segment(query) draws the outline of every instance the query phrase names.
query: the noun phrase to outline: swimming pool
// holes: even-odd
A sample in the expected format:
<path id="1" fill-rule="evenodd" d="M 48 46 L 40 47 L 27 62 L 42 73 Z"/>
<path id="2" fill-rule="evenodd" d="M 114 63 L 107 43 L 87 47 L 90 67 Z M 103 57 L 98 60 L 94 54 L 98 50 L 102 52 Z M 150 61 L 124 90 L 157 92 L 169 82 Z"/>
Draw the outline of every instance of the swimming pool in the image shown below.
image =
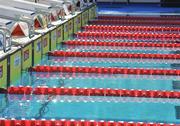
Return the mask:
<path id="1" fill-rule="evenodd" d="M 61 95 L 55 94 L 52 95 L 38 94 L 33 93 L 33 91 L 40 87 L 42 88 L 49 87 L 53 89 L 61 88 L 72 89 L 70 88 L 83 89 L 107 89 L 122 90 L 120 89 L 150 91 L 148 90 L 159 91 L 166 91 L 173 92 L 177 91 L 179 94 L 180 88 L 180 77 L 178 71 L 175 75 L 163 73 L 155 75 L 153 74 L 129 74 L 128 72 L 124 74 L 102 73 L 95 72 L 90 73 L 86 72 L 55 72 L 43 71 L 39 72 L 31 71 L 23 71 L 21 78 L 20 78 L 9 85 L 18 87 L 24 86 L 33 87 L 29 96 L 26 93 L 17 95 L 13 94 L 1 94 L 0 97 L 2 99 L 0 102 L 0 118 L 10 119 L 43 120 L 59 120 L 64 119 L 87 120 L 94 120 L 98 121 L 102 120 L 109 121 L 129 121 L 138 122 L 171 123 L 180 124 L 180 119 L 179 115 L 180 111 L 180 100 L 176 97 L 147 97 L 143 96 L 139 97 L 137 96 L 109 95 L 101 95 L 97 96 L 87 95 L 76 96 L 66 94 Z M 86 57 L 86 55 L 82 56 L 52 56 L 44 55 L 38 66 L 47 66 L 51 67 L 56 66 L 69 67 L 108 68 L 117 68 L 148 70 L 170 70 L 174 71 L 180 69 L 180 60 L 173 57 L 169 58 L 170 59 L 155 57 L 131 57 L 127 58 L 121 57 L 114 58 L 108 57 Z M 79 46 L 67 45 L 64 41 L 63 44 L 58 46 L 58 50 L 66 52 L 79 52 L 112 53 L 144 54 L 158 54 L 163 55 L 178 54 L 179 48 L 171 47 L 172 48 L 158 47 L 150 47 L 106 46 Z M 141 42 L 168 43 L 169 39 L 162 39 L 158 40 L 154 38 L 144 40 L 143 38 L 136 39 L 130 38 L 104 38 L 88 37 L 80 40 L 84 41 L 109 42 Z M 66 125 L 69 126 L 80 126 L 78 125 Z M 78 36 L 75 40 L 79 40 Z M 128 126 L 132 125 L 124 125 Z"/>
<path id="2" fill-rule="evenodd" d="M 38 96 L 32 95 L 1 95 L 2 98 L 5 99 L 3 103 L 0 103 L 5 107 L 1 108 L 1 112 L 0 117 L 8 119 L 14 118 L 19 119 L 25 118 L 26 119 L 57 119 L 55 120 L 64 119 L 89 120 L 107 120 L 120 121 L 118 120 L 140 122 L 138 121 L 149 122 L 174 123 L 180 123 L 180 121 L 177 114 L 179 110 L 177 109 L 180 104 L 179 99 L 169 99 L 165 100 L 160 98 L 154 98 L 150 99 L 142 98 L 112 97 L 82 96 L 60 96 L 42 95 Z M 167 77 L 141 76 L 117 75 L 105 75 L 91 74 L 93 75 L 85 74 L 75 74 L 75 75 L 68 73 L 52 73 L 24 72 L 21 79 L 11 85 L 19 85 L 36 87 L 40 86 L 57 87 L 101 88 L 124 89 L 131 89 L 154 90 L 179 90 L 179 88 L 175 88 L 180 81 L 179 77 Z M 94 58 L 68 57 L 52 57 L 45 56 L 39 65 L 62 66 L 78 66 L 111 67 L 144 68 L 155 68 L 174 69 L 172 64 L 180 62 L 177 60 L 170 60 L 167 63 L 166 60 L 154 60 L 153 63 L 151 59 L 147 60 L 133 60 L 137 62 L 135 62 L 131 59 Z"/>
<path id="3" fill-rule="evenodd" d="M 150 101 L 143 99 L 139 98 L 135 99 L 129 98 L 121 98 L 117 99 L 101 97 L 92 97 L 60 96 L 33 96 L 11 95 L 6 96 L 0 95 L 4 99 L 3 103 L 4 109 L 1 109 L 0 117 L 6 118 L 10 118 L 23 119 L 21 118 L 29 119 L 33 119 L 31 118 L 38 119 L 75 119 L 80 120 L 78 119 L 91 120 L 111 120 L 116 121 L 121 120 L 128 121 L 132 121 L 139 122 L 137 121 L 150 122 L 162 122 L 167 123 L 171 122 L 178 123 L 180 122 L 180 120 L 176 119 L 176 106 L 180 105 L 180 101 L 170 102 L 164 102 L 156 100 L 157 101 Z"/>

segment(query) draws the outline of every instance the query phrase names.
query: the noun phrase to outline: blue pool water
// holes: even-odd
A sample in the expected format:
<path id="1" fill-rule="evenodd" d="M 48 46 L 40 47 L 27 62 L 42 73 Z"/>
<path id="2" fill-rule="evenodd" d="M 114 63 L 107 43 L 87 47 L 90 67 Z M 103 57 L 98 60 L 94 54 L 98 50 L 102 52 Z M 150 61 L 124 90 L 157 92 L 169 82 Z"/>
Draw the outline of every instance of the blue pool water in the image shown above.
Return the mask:
<path id="1" fill-rule="evenodd" d="M 0 118 L 4 118 L 8 119 L 12 118 L 21 119 L 23 118 L 28 119 L 67 119 L 102 120 L 125 121 L 151 122 L 172 123 L 180 124 L 180 119 L 176 118 L 178 111 L 177 113 L 176 107 L 180 106 L 180 99 L 146 98 L 114 97 L 109 97 L 69 96 L 35 95 L 10 95 L 0 94 Z M 14 86 L 30 86 L 35 87 L 39 86 L 58 87 L 91 88 L 101 88 L 124 89 L 158 90 L 180 91 L 180 77 L 174 76 L 157 76 L 125 75 L 114 75 L 71 73 L 46 73 L 30 72 L 24 71 L 21 78 L 15 82 L 10 84 Z M 85 58 L 73 57 L 48 57 L 46 54 L 39 65 L 62 66 L 73 66 L 104 67 L 114 67 L 158 69 L 180 69 L 179 60 L 169 60 L 137 59 L 106 58 L 91 58 L 83 57 Z M 114 47 L 71 46 L 59 46 L 58 50 L 90 52 L 88 51 L 103 52 L 146 53 L 171 54 L 180 49 L 157 48 L 148 48 Z M 99 13 L 124 13 L 128 12 L 129 13 L 133 12 L 162 13 L 180 11 L 180 8 L 160 8 L 159 5 L 151 5 L 149 9 L 144 6 L 134 5 L 113 5 L 113 8 L 105 4 L 100 6 Z M 122 41 L 128 42 L 137 41 L 137 40 L 122 39 L 114 40 L 113 41 Z M 143 39 L 138 41 L 157 42 L 159 41 L 154 39 L 144 40 Z M 103 41 L 112 41 L 107 39 Z M 113 9 L 115 7 L 117 11 Z"/>
<path id="2" fill-rule="evenodd" d="M 29 119 L 33 118 L 38 119 L 71 119 L 104 120 L 112 120 L 117 121 L 121 120 L 126 121 L 159 122 L 172 123 L 180 123 L 180 120 L 176 118 L 176 111 L 175 107 L 180 105 L 180 101 L 176 99 L 172 101 L 169 99 L 159 99 L 132 98 L 98 97 L 85 97 L 81 96 L 77 97 L 73 96 L 37 96 L 31 95 L 27 96 L 23 95 L 8 95 L 6 96 L 0 95 L 4 100 L 1 101 L 0 118 L 15 118 L 19 119 L 24 118 Z M 60 87 L 69 87 L 92 88 L 134 89 L 151 90 L 178 90 L 173 87 L 175 81 L 180 83 L 180 78 L 176 77 L 171 77 L 159 78 L 152 76 L 139 76 L 117 75 L 101 75 L 95 74 L 91 75 L 87 74 L 54 73 L 36 73 L 24 72 L 21 79 L 16 82 L 12 83 L 12 85 L 19 85 L 37 87 L 37 86 Z M 146 60 L 142 59 L 133 61 L 134 60 L 129 60 L 106 58 L 95 58 L 61 57 L 47 57 L 46 55 L 39 65 L 53 65 L 70 66 L 113 67 L 140 68 L 153 68 L 174 69 L 172 66 L 173 63 L 177 63 L 180 61 L 176 60 L 163 61 L 161 60 Z M 166 53 L 171 53 L 167 51 Z"/>
<path id="3" fill-rule="evenodd" d="M 90 120 L 94 119 L 95 120 L 112 120 L 117 121 L 115 120 L 133 121 L 156 122 L 169 122 L 180 123 L 180 120 L 176 119 L 176 114 L 175 107 L 180 105 L 179 101 L 174 102 L 164 103 L 157 101 L 152 101 L 146 102 L 140 101 L 143 99 L 135 99 L 138 101 L 129 100 L 126 98 L 119 100 L 115 100 L 111 102 L 108 102 L 108 98 L 104 100 L 99 97 L 90 97 L 88 98 L 71 96 L 67 97 L 41 96 L 21 96 L 12 95 L 8 96 L 1 96 L 4 100 L 1 101 L 5 109 L 1 109 L 0 117 L 17 118 L 22 119 L 20 118 L 32 119 L 30 118 L 40 119 L 44 118 L 45 119 L 61 119 L 65 118 L 66 119 L 86 119 Z M 93 102 L 93 99 L 96 99 L 96 102 Z M 76 98 L 76 101 L 71 100 Z M 21 100 L 16 100 L 20 98 Z"/>
<path id="4" fill-rule="evenodd" d="M 69 62 L 70 61 L 65 62 L 67 61 L 61 62 L 56 62 L 52 60 L 51 61 L 44 63 L 47 65 L 62 66 L 84 66 L 99 67 L 118 67 L 133 68 L 160 68 L 169 69 L 173 69 L 173 68 L 170 63 L 149 63 L 151 62 L 147 63 L 135 62 L 134 63 L 130 62 L 111 62 L 107 60 L 106 62 L 97 61 L 93 62 L 87 62 L 79 61 L 79 62 L 77 61 L 73 62 L 75 61 Z"/>
<path id="5" fill-rule="evenodd" d="M 165 79 L 150 77 L 149 78 L 145 77 L 141 77 L 131 76 L 132 77 L 109 75 L 110 76 L 99 75 L 95 75 L 93 76 L 80 74 L 76 75 L 65 74 L 63 75 L 57 73 L 53 74 L 33 73 L 31 76 L 27 74 L 25 74 L 22 78 L 21 83 L 18 83 L 18 85 L 27 85 L 35 87 L 39 86 L 58 87 L 71 87 L 90 88 L 100 88 L 127 89 L 133 89 L 152 90 L 176 90 L 174 89 L 173 88 L 173 83 L 177 80 L 180 84 L 180 80 L 179 80 L 175 78 L 169 78 L 165 80 Z"/>
<path id="6" fill-rule="evenodd" d="M 173 85 L 174 81 L 180 81 L 179 77 L 164 78 L 152 76 L 149 76 L 145 77 L 139 76 L 115 75 L 92 75 L 78 74 L 72 75 L 74 74 L 58 73 L 32 73 L 24 72 L 21 79 L 16 82 L 12 83 L 12 85 L 29 85 L 35 87 L 39 86 L 60 87 L 70 87 L 103 88 L 111 88 L 128 89 L 132 89 L 155 90 L 178 90 L 173 88 Z M 102 67 L 113 67 L 136 68 L 148 68 L 155 69 L 153 68 L 162 69 L 175 69 L 176 67 L 171 66 L 175 63 L 178 63 L 179 61 L 174 60 L 167 62 L 168 61 L 156 60 L 152 60 L 146 61 L 142 59 L 136 61 L 130 60 L 113 59 L 109 58 L 94 58 L 62 57 L 47 57 L 47 56 L 41 61 L 40 65 L 61 66 L 75 66 Z"/>
<path id="7" fill-rule="evenodd" d="M 46 60 L 40 64 L 45 65 L 43 64 L 47 65 L 64 66 L 79 66 L 100 67 L 117 67 L 134 68 L 156 68 L 173 69 L 180 68 L 180 66 L 175 66 L 172 64 L 176 64 L 177 61 L 177 65 L 179 60 L 172 60 L 172 63 L 170 59 L 169 64 L 168 62 L 167 64 L 165 59 L 164 62 L 160 62 L 159 60 L 152 60 L 150 59 L 149 61 L 144 59 L 140 59 L 136 61 L 133 61 L 133 59 L 128 61 L 129 60 L 124 60 L 120 58 L 88 58 L 68 57 L 51 57 L 49 58 L 51 60 L 47 61 Z"/>
<path id="8" fill-rule="evenodd" d="M 145 78 L 143 79 L 133 77 L 135 78 L 126 77 L 128 78 L 118 77 L 119 78 L 107 77 L 96 78 L 90 77 L 75 77 L 73 78 L 69 77 L 65 77 L 62 79 L 61 79 L 54 77 L 48 78 L 44 78 L 34 77 L 32 81 L 33 86 L 39 86 L 40 84 L 45 85 L 51 87 L 56 86 L 56 87 L 60 86 L 65 87 L 74 87 L 93 88 L 110 88 L 129 89 L 135 89 L 154 90 L 173 90 L 173 79 L 167 80 L 165 81 L 161 79 L 155 79 L 153 80 L 152 78 L 150 79 Z M 174 80 L 176 80 L 175 78 Z"/>
<path id="9" fill-rule="evenodd" d="M 174 52 L 176 50 L 174 49 L 168 49 L 160 48 L 162 49 L 146 48 L 136 48 L 138 49 L 131 47 L 106 47 L 98 46 L 100 47 L 94 46 L 63 46 L 65 47 L 61 48 L 62 50 L 77 51 L 81 51 L 85 52 L 89 51 L 100 52 L 115 52 L 130 53 L 146 53 L 157 54 L 155 53 L 160 54 L 170 54 Z"/>
<path id="10" fill-rule="evenodd" d="M 124 13 L 140 13 L 145 15 L 149 14 L 150 15 L 155 15 L 153 14 L 160 15 L 164 13 L 166 13 L 175 14 L 180 12 L 180 8 L 176 7 L 177 8 L 173 7 L 161 7 L 160 4 L 128 4 L 130 5 L 119 3 L 120 4 L 114 3 L 116 4 L 112 3 L 110 4 L 108 3 L 99 3 L 98 6 L 98 10 L 100 14 L 109 14 L 113 15 L 112 14 L 116 15 Z"/>
<path id="11" fill-rule="evenodd" d="M 162 11 L 166 12 L 168 11 L 169 12 L 173 12 L 180 11 L 180 10 L 177 6 L 176 8 L 172 7 L 160 7 L 160 4 L 128 4 L 130 5 L 119 3 L 120 4 L 114 3 L 110 3 L 112 4 L 106 3 L 98 3 L 99 9 L 103 8 L 104 6 L 104 10 L 105 8 L 108 12 L 108 9 L 112 9 L 116 10 L 118 9 L 122 11 L 120 12 L 127 11 L 144 11 L 145 9 L 150 12 L 156 11 L 157 12 L 164 12 Z M 112 6 L 109 6 L 110 5 Z"/>

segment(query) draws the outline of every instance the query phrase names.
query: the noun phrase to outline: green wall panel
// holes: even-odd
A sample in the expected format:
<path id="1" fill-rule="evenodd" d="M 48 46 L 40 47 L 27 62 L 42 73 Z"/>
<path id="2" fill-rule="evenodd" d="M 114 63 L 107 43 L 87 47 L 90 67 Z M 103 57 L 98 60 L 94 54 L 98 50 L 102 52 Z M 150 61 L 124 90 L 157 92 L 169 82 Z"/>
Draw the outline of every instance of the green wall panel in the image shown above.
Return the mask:
<path id="1" fill-rule="evenodd" d="M 89 10 L 89 17 L 88 15 L 89 20 L 91 20 L 93 16 L 93 7 L 90 7 Z"/>
<path id="2" fill-rule="evenodd" d="M 0 88 L 6 88 L 7 86 L 7 59 L 4 59 L 0 61 Z"/>
<path id="3" fill-rule="evenodd" d="M 69 36 L 69 31 L 68 33 L 69 27 L 68 22 L 67 22 L 65 23 L 64 24 L 64 40 L 68 40 Z"/>
<path id="4" fill-rule="evenodd" d="M 89 13 L 88 9 L 86 10 L 82 13 L 82 26 L 85 26 L 88 22 L 89 21 L 88 18 Z"/>
<path id="5" fill-rule="evenodd" d="M 82 26 L 85 26 L 85 12 L 86 11 L 82 12 Z"/>
<path id="6" fill-rule="evenodd" d="M 74 33 L 78 32 L 81 28 L 81 15 L 77 15 L 74 19 Z"/>
<path id="7" fill-rule="evenodd" d="M 86 12 L 86 24 L 88 24 L 89 18 L 88 19 L 89 15 L 89 9 L 87 9 Z"/>
<path id="8" fill-rule="evenodd" d="M 10 82 L 11 84 L 16 82 L 21 76 L 21 50 L 20 50 L 15 53 L 10 55 Z"/>
<path id="9" fill-rule="evenodd" d="M 57 43 L 61 43 L 63 40 L 63 25 L 60 25 L 57 29 Z"/>
<path id="10" fill-rule="evenodd" d="M 93 19 L 97 17 L 97 11 L 96 13 L 97 9 L 96 3 L 93 8 Z"/>
<path id="11" fill-rule="evenodd" d="M 75 34 L 78 30 L 78 16 L 74 17 L 74 32 Z"/>
<path id="12" fill-rule="evenodd" d="M 96 4 L 94 4 L 94 6 L 93 4 L 91 8 L 90 6 L 89 13 L 89 20 L 94 19 L 96 16 Z"/>
<path id="13" fill-rule="evenodd" d="M 55 29 L 51 31 L 51 42 L 50 40 L 51 47 L 50 45 L 51 49 L 49 50 L 55 50 L 56 49 L 57 37 L 57 33 L 56 29 Z"/>
<path id="14" fill-rule="evenodd" d="M 82 15 L 80 15 L 82 14 L 78 15 L 78 30 L 80 30 L 82 26 L 81 21 L 82 23 Z"/>
<path id="15" fill-rule="evenodd" d="M 45 53 L 49 52 L 50 46 L 50 34 L 48 31 L 48 33 L 42 36 L 42 54 L 47 54 Z"/>
<path id="16" fill-rule="evenodd" d="M 28 68 L 32 66 L 32 42 L 31 44 L 27 46 L 22 49 L 22 68 L 23 70 L 27 70 Z"/>
<path id="17" fill-rule="evenodd" d="M 73 34 L 73 27 L 74 29 L 73 23 L 74 19 L 72 19 L 68 21 L 68 23 L 69 31 L 68 29 L 69 36 L 72 36 Z"/>
<path id="18" fill-rule="evenodd" d="M 42 38 L 40 38 L 34 41 L 34 53 L 33 51 L 34 55 L 34 65 L 38 64 L 41 60 L 42 56 L 41 54 L 42 50 Z"/>

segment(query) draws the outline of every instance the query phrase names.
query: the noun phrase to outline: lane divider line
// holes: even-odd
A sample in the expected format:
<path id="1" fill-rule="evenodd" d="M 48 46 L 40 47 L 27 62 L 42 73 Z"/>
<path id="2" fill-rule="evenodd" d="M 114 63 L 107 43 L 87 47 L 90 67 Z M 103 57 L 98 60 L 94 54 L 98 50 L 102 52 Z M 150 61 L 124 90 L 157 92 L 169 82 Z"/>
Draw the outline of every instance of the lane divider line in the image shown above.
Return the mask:
<path id="1" fill-rule="evenodd" d="M 151 26 L 125 26 L 121 25 L 123 26 L 119 26 L 113 25 L 115 26 L 105 25 L 89 25 L 85 26 L 82 28 L 86 31 L 104 31 L 119 32 L 125 32 L 129 31 L 134 32 L 169 32 L 173 33 L 171 32 L 177 32 L 177 34 L 180 30 L 180 28 L 178 27 L 161 27 L 153 26 L 155 27 Z"/>
<path id="2" fill-rule="evenodd" d="M 165 40 L 171 41 L 169 40 L 174 41 L 179 41 L 180 39 L 180 34 L 172 34 L 174 33 L 170 34 L 154 33 L 129 33 L 125 32 L 127 33 L 121 32 L 79 32 L 75 35 L 77 35 L 77 38 L 82 38 L 87 39 L 87 38 L 106 39 L 132 39 L 136 40 L 137 39 L 142 39 L 146 40 L 147 38 L 147 40 L 152 39 L 157 39 L 163 41 L 167 41 Z"/>
<path id="3" fill-rule="evenodd" d="M 98 41 L 100 42 L 92 41 L 87 41 L 73 40 L 69 40 L 71 41 L 67 41 L 62 44 L 68 45 L 72 45 L 85 46 L 111 46 L 118 47 L 116 46 L 125 47 L 150 47 L 165 48 L 180 48 L 180 43 L 162 43 L 146 42 L 108 42 Z"/>
<path id="4" fill-rule="evenodd" d="M 107 52 L 79 52 L 63 51 L 53 51 L 48 53 L 49 56 L 64 57 L 87 57 L 104 58 L 133 58 L 138 59 L 136 58 L 141 59 L 162 59 L 166 60 L 171 59 L 177 60 L 180 59 L 180 54 L 153 54 L 137 53 L 123 53 Z"/>
<path id="5" fill-rule="evenodd" d="M 34 88 L 29 86 L 25 87 L 21 86 L 19 87 L 15 87 L 13 86 L 8 88 L 8 94 L 24 94 L 28 95 L 32 94 L 39 95 L 61 95 L 80 96 L 102 96 L 125 97 L 136 97 L 155 98 L 170 98 L 179 99 L 180 97 L 180 92 L 176 91 L 169 91 L 151 90 L 137 90 L 119 89 L 100 88 L 63 88 L 40 87 L 38 87 Z"/>
<path id="6" fill-rule="evenodd" d="M 172 124 L 161 123 L 143 122 L 134 122 L 116 121 L 106 121 L 102 120 L 98 121 L 92 120 L 73 120 L 75 119 L 68 120 L 64 119 L 58 120 L 53 119 L 49 120 L 41 119 L 43 120 L 37 120 L 33 119 L 25 120 L 26 119 L 19 120 L 13 119 L 9 120 L 5 119 L 1 119 L 0 122 L 1 126 L 180 126 L 179 124 L 175 124 L 171 123 Z"/>
<path id="7" fill-rule="evenodd" d="M 160 26 L 158 25 L 165 26 L 165 25 L 172 26 L 179 26 L 180 24 L 180 22 L 178 21 L 171 21 L 161 20 L 163 21 L 159 20 L 161 21 L 157 20 L 127 20 L 123 19 L 119 20 L 115 19 L 101 19 L 97 20 L 92 20 L 91 19 L 90 24 L 94 24 L 98 25 L 96 24 L 105 25 L 122 25 L 126 24 L 131 25 L 140 25 L 138 24 L 143 25 L 156 25 Z"/>
<path id="8" fill-rule="evenodd" d="M 180 76 L 180 70 L 170 69 L 152 69 L 134 68 L 113 68 L 95 67 L 74 67 L 56 66 L 36 66 L 31 68 L 30 67 L 29 71 L 36 72 L 58 72 L 75 73 L 87 73 L 92 74 L 90 73 L 105 74 L 117 74 L 134 75 L 153 75 L 174 76 Z"/>

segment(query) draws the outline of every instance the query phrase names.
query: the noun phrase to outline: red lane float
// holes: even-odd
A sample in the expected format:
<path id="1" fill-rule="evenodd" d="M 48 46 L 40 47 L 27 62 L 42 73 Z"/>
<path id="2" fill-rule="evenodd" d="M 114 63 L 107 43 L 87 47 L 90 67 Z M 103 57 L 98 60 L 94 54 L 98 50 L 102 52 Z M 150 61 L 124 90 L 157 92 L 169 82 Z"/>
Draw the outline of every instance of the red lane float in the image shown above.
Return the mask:
<path id="1" fill-rule="evenodd" d="M 91 38 L 102 39 L 135 39 L 133 40 L 140 39 L 147 40 L 154 39 L 152 40 L 156 39 L 164 41 L 168 40 L 168 41 L 172 40 L 170 41 L 177 41 L 175 40 L 179 41 L 180 39 L 180 34 L 170 34 L 154 33 L 132 33 L 116 32 L 78 32 L 77 35 L 78 38 L 82 38 L 86 39 L 89 38 L 93 39 Z"/>
<path id="2" fill-rule="evenodd" d="M 180 18 L 180 17 L 176 16 L 175 18 L 175 16 L 171 16 L 167 17 L 168 16 L 164 17 L 165 16 L 162 17 L 148 16 L 149 17 L 145 16 L 116 16 L 112 15 L 114 16 L 103 15 L 99 15 L 98 18 L 99 19 L 108 19 L 119 20 L 123 19 L 130 20 L 173 20 L 171 21 L 178 20 L 179 22 Z"/>
<path id="3" fill-rule="evenodd" d="M 111 68 L 95 67 L 72 67 L 56 66 L 37 66 L 29 69 L 30 71 L 39 72 L 59 72 L 76 73 L 88 73 L 105 74 L 123 74 L 140 75 L 164 75 L 179 76 L 180 74 L 180 70 L 168 69 L 151 69 L 131 68 Z"/>
<path id="4" fill-rule="evenodd" d="M 112 31 L 116 32 L 121 31 L 123 32 L 128 31 L 133 31 L 138 32 L 136 31 L 144 32 L 142 31 L 146 32 L 144 31 L 149 32 L 159 32 L 157 31 L 162 32 L 176 32 L 180 31 L 180 28 L 178 27 L 160 27 L 144 26 L 117 26 L 101 25 L 89 25 L 82 27 L 87 31 Z"/>
<path id="5" fill-rule="evenodd" d="M 133 58 L 138 59 L 136 58 L 141 59 L 163 59 L 167 60 L 169 59 L 173 59 L 177 60 L 180 59 L 180 54 L 149 54 L 133 53 L 123 53 L 101 52 L 78 52 L 62 51 L 52 51 L 54 52 L 49 52 L 48 54 L 49 56 L 64 57 L 87 57 L 104 58 Z"/>
<path id="6" fill-rule="evenodd" d="M 171 124 L 159 123 L 155 123 L 149 122 L 151 123 L 139 122 L 131 122 L 117 121 L 119 122 L 112 121 L 108 121 L 100 120 L 102 121 L 88 120 L 73 120 L 75 119 L 67 120 L 64 119 L 60 120 L 15 120 L 17 119 L 11 120 L 1 119 L 0 121 L 0 125 L 3 126 L 180 126 L 179 124 Z"/>
<path id="7" fill-rule="evenodd" d="M 13 91 L 11 88 L 12 87 L 8 88 L 8 93 L 13 94 L 24 94 L 28 95 L 32 94 L 33 88 L 29 86 L 23 87 L 25 86 L 21 86 L 17 87 L 13 87 Z"/>
<path id="8" fill-rule="evenodd" d="M 145 42 L 103 42 L 97 41 L 99 42 L 93 41 L 85 41 L 69 40 L 71 41 L 67 41 L 63 44 L 70 45 L 86 46 L 113 46 L 118 47 L 116 46 L 125 47 L 150 47 L 165 48 L 180 48 L 180 43 L 161 43 Z"/>
<path id="9" fill-rule="evenodd" d="M 180 22 L 178 21 L 165 21 L 149 20 L 122 20 L 124 19 L 120 20 L 109 20 L 111 19 L 107 20 L 103 19 L 101 20 L 91 20 L 90 22 L 91 24 L 95 24 L 98 25 L 96 24 L 103 25 L 125 25 L 123 24 L 130 25 L 152 25 L 152 26 L 156 25 L 160 26 L 158 25 L 165 26 L 165 25 L 172 26 L 176 26 L 180 25 Z"/>
<path id="10" fill-rule="evenodd" d="M 58 88 L 42 87 L 38 87 L 33 89 L 28 87 L 9 87 L 8 89 L 8 93 L 11 94 L 25 94 L 29 95 L 30 94 L 29 92 L 36 95 L 62 95 L 79 96 L 106 96 L 123 97 L 138 97 L 155 98 L 175 98 L 179 99 L 180 97 L 180 92 L 176 91 L 167 91 L 149 90 L 136 90 L 118 89 L 112 89 L 94 88 Z"/>

